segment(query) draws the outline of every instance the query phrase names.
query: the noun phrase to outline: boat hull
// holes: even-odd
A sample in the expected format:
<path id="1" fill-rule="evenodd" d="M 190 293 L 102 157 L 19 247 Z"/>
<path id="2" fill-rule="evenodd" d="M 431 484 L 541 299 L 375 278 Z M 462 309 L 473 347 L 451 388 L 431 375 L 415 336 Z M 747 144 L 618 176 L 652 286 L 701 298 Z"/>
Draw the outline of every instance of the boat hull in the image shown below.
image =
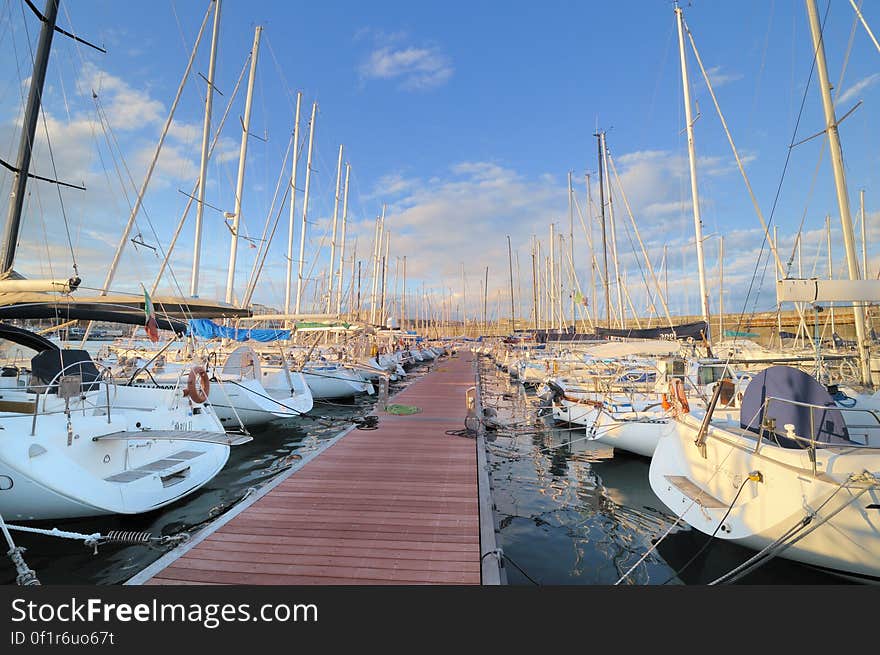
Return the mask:
<path id="1" fill-rule="evenodd" d="M 756 452 L 757 441 L 734 431 L 711 427 L 704 457 L 693 443 L 700 426 L 697 417 L 687 416 L 659 441 L 650 467 L 649 480 L 654 493 L 674 512 L 695 529 L 758 551 L 768 548 L 793 530 L 796 541 L 779 552 L 778 556 L 828 570 L 844 576 L 880 580 L 880 489 L 874 476 L 880 475 L 880 449 L 838 447 L 817 450 L 815 475 L 808 450 L 786 448 L 765 444 Z"/>
<path id="2" fill-rule="evenodd" d="M 0 440 L 0 512 L 6 519 L 23 520 L 63 519 L 111 514 L 137 514 L 157 509 L 193 492 L 214 477 L 227 462 L 230 450 L 229 444 L 185 439 L 187 433 L 208 432 L 223 436 L 222 426 L 208 407 L 191 407 L 187 401 L 173 402 L 138 411 L 111 410 L 109 420 L 100 402 L 103 391 L 95 394 L 96 403 L 85 410 L 72 411 L 69 423 L 63 412 L 38 414 L 35 424 L 32 415 L 7 413 L 0 416 L 0 426 L 6 438 Z M 161 389 L 137 389 L 119 389 L 120 396 L 133 398 L 170 393 Z M 180 432 L 180 439 L 149 438 L 150 430 Z M 118 397 L 118 404 L 124 407 L 127 399 Z"/>

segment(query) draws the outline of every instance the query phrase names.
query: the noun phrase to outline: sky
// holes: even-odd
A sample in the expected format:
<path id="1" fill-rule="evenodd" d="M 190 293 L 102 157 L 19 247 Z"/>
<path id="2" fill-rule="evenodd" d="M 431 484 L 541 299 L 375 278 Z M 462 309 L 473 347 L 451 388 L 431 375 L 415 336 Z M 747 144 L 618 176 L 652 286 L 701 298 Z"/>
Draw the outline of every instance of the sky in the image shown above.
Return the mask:
<path id="1" fill-rule="evenodd" d="M 405 256 L 409 315 L 426 294 L 433 312 L 446 303 L 451 317 L 480 318 L 488 266 L 487 317 L 510 316 L 508 236 L 511 244 L 516 316 L 532 316 L 532 259 L 546 289 L 550 228 L 565 239 L 553 249 L 562 274 L 554 275 L 567 316 L 576 290 L 586 297 L 588 310 L 605 317 L 604 292 L 590 290 L 602 267 L 596 132 L 606 132 L 611 185 L 605 208 L 612 304 L 622 297 L 628 315 L 662 312 L 657 289 L 637 241 L 641 238 L 672 315 L 699 312 L 699 287 L 678 39 L 673 4 L 664 0 L 597 2 L 326 2 L 318 3 L 222 0 L 211 121 L 212 135 L 229 109 L 206 172 L 198 297 L 225 299 L 250 50 L 261 25 L 245 168 L 233 296 L 240 303 L 264 243 L 270 244 L 251 300 L 280 310 L 285 305 L 292 139 L 296 93 L 302 92 L 292 269 L 297 275 L 311 105 L 317 103 L 303 267 L 302 311 L 324 312 L 339 146 L 351 167 L 343 289 L 353 302 L 360 262 L 362 303 L 370 303 L 374 225 L 384 206 L 388 241 L 387 307 L 397 315 Z M 61 0 L 58 26 L 107 50 L 102 53 L 55 33 L 31 173 L 85 186 L 85 192 L 31 180 L 14 268 L 28 277 L 71 276 L 75 259 L 84 294 L 101 287 L 150 165 L 201 25 L 209 19 L 132 232 L 110 288 L 135 293 L 152 286 L 199 176 L 213 9 L 206 0 Z M 780 259 L 791 276 L 828 276 L 826 216 L 830 217 L 832 275 L 846 276 L 846 262 L 805 3 L 801 0 L 692 1 L 681 7 L 763 217 L 778 231 Z M 710 312 L 773 310 L 775 273 L 759 220 L 693 51 L 686 42 Z M 865 190 L 870 275 L 877 278 L 880 254 L 872 244 L 880 236 L 876 107 L 880 99 L 880 54 L 847 0 L 817 0 L 838 118 L 859 104 L 840 126 L 851 211 L 860 248 L 859 192 Z M 2 0 L 0 15 L 0 159 L 14 164 L 39 23 L 23 0 Z M 192 205 L 156 293 L 190 296 L 197 202 Z M 865 2 L 864 19 L 880 35 L 880 8 Z M 572 176 L 575 203 L 569 215 L 568 174 Z M 12 176 L 3 170 L 0 183 L 7 194 Z M 723 242 L 723 285 L 718 253 Z"/>

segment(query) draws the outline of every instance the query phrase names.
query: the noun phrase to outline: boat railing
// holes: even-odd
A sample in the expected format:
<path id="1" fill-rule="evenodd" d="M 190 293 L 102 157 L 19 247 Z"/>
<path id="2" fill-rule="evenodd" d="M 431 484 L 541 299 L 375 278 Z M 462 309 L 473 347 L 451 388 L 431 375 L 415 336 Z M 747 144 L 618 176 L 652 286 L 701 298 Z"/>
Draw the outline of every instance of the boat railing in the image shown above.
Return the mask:
<path id="1" fill-rule="evenodd" d="M 83 361 L 76 361 L 62 367 L 48 383 L 29 384 L 28 391 L 35 394 L 35 398 L 31 432 L 31 436 L 36 435 L 37 420 L 39 415 L 65 414 L 70 415 L 71 411 L 85 411 L 86 407 L 90 405 L 94 408 L 103 407 L 108 423 L 111 423 L 111 407 L 115 401 L 117 393 L 117 385 L 109 367 L 93 362 L 99 373 L 95 379 L 88 382 L 83 381 L 82 375 L 67 375 L 68 371 L 82 366 Z M 57 396 L 65 400 L 65 408 L 51 411 L 46 407 L 54 389 Z M 70 401 L 72 397 L 78 397 L 83 405 L 71 410 Z M 104 390 L 103 401 L 97 400 L 102 386 Z M 85 388 L 94 384 L 98 384 L 98 389 Z M 96 398 L 95 402 L 86 402 L 91 398 Z M 113 399 L 111 400 L 111 386 L 113 390 Z M 39 407 L 42 398 L 42 411 Z M 89 391 L 96 392 L 90 395 Z M 71 440 L 69 435 L 68 446 Z"/>
<path id="2" fill-rule="evenodd" d="M 832 445 L 839 445 L 856 448 L 880 448 L 880 411 L 870 408 L 829 406 L 770 396 L 766 398 L 762 406 L 763 417 L 758 436 L 755 453 L 759 452 L 763 442 L 764 434 L 778 434 L 776 430 L 776 418 L 770 415 L 770 408 L 774 405 L 786 405 L 809 409 L 809 437 L 802 436 L 786 428 L 785 438 L 802 445 L 808 450 L 814 476 L 817 472 L 816 463 L 816 448 Z M 817 413 L 826 412 L 830 410 L 840 411 L 843 415 L 847 436 L 839 436 L 847 443 L 833 444 L 816 439 L 816 423 Z M 864 443 L 853 440 L 854 432 L 864 437 Z M 847 415 L 860 418 L 866 422 L 846 419 Z"/>

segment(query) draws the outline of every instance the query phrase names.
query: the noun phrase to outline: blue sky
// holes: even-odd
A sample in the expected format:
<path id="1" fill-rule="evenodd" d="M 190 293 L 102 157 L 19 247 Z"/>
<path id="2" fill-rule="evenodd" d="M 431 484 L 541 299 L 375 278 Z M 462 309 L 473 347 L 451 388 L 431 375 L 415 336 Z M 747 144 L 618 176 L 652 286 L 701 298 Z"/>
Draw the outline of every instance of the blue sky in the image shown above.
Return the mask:
<path id="1" fill-rule="evenodd" d="M 394 294 L 396 259 L 406 254 L 410 289 L 433 289 L 435 305 L 444 291 L 456 309 L 462 305 L 462 269 L 465 277 L 464 306 L 474 315 L 486 265 L 489 269 L 489 313 L 507 315 L 507 234 L 519 256 L 518 316 L 531 310 L 531 240 L 536 235 L 546 256 L 549 224 L 568 233 L 567 172 L 572 171 L 580 206 L 588 219 L 584 175 L 590 172 L 596 201 L 596 130 L 603 129 L 626 196 L 656 270 L 667 247 L 671 310 L 697 311 L 697 283 L 677 36 L 671 3 L 661 0 L 603 3 L 569 2 L 301 3 L 223 0 L 217 65 L 214 125 L 220 118 L 250 49 L 256 24 L 264 26 L 250 132 L 269 140 L 250 139 L 242 203 L 243 235 L 261 237 L 281 172 L 292 131 L 294 94 L 303 91 L 303 136 L 312 102 L 319 102 L 305 260 L 313 279 L 326 269 L 339 143 L 352 167 L 348 259 L 356 237 L 366 276 L 375 216 L 387 205 L 386 224 L 390 231 L 389 296 Z M 47 81 L 45 126 L 41 123 L 33 172 L 52 176 L 44 138 L 48 128 L 59 178 L 87 184 L 88 192 L 63 190 L 64 208 L 85 286 L 99 288 L 168 112 L 199 26 L 210 4 L 206 1 L 113 2 L 109 0 L 62 0 L 59 25 L 107 48 L 105 56 L 56 35 Z M 694 1 L 683 9 L 765 217 L 769 218 L 801 106 L 796 142 L 820 131 L 825 126 L 815 76 L 806 90 L 813 50 L 802 0 L 727 2 Z M 768 309 L 774 305 L 772 267 L 744 306 L 762 239 L 760 227 L 689 45 L 690 84 L 700 115 L 694 127 L 712 309 L 718 309 L 717 235 L 724 235 L 725 310 Z M 847 0 L 831 0 L 826 27 L 826 53 L 841 116 L 860 100 L 864 102 L 840 127 L 852 207 L 856 216 L 859 189 L 865 189 L 869 217 L 869 256 L 874 276 L 880 260 L 870 242 L 878 236 L 878 135 L 873 121 L 880 96 L 880 56 Z M 834 187 L 823 137 L 793 149 L 773 216 L 786 262 L 803 218 L 803 273 L 826 275 L 824 221 L 831 215 L 834 273 L 842 274 L 845 266 Z M 166 248 L 198 174 L 204 84 L 195 72 L 190 78 L 137 225 L 146 241 Z M 0 13 L 0 39 L 5 52 L 0 80 L 0 156 L 12 163 L 17 147 L 17 124 L 38 24 L 21 0 L 4 0 Z M 69 274 L 71 260 L 55 187 L 33 182 L 16 269 L 28 275 Z M 223 211 L 232 211 L 244 101 L 243 89 L 235 99 L 208 174 L 206 202 Z M 224 298 L 230 233 L 220 212 L 206 207 L 199 296 Z M 613 188 L 618 253 L 633 305 L 641 312 L 647 303 L 641 256 L 634 256 L 622 194 Z M 285 207 L 254 300 L 279 307 L 283 304 L 287 223 Z M 113 289 L 133 291 L 152 281 L 160 265 L 153 250 L 128 248 Z M 170 278 L 160 285 L 160 293 L 189 292 L 194 210 L 182 231 Z M 590 283 L 589 248 L 576 217 L 574 264 L 585 292 Z M 235 291 L 243 290 L 257 249 L 240 242 Z M 206 75 L 211 23 L 193 69 Z M 880 33 L 880 12 L 868 2 L 863 12 L 871 28 Z M 314 285 L 308 285 L 304 307 L 311 309 Z M 306 154 L 302 154 L 298 186 L 302 189 Z"/>

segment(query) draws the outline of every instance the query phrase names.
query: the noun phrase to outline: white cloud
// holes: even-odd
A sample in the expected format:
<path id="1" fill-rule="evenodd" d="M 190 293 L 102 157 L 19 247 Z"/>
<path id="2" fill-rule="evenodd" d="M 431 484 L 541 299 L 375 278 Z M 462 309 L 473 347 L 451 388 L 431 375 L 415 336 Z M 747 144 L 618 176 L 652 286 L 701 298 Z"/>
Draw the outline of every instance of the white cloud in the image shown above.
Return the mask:
<path id="1" fill-rule="evenodd" d="M 874 73 L 858 81 L 845 90 L 839 97 L 836 102 L 839 104 L 845 103 L 853 99 L 866 89 L 876 84 L 880 79 L 880 73 Z"/>
<path id="2" fill-rule="evenodd" d="M 95 94 L 113 130 L 131 130 L 140 129 L 147 125 L 159 123 L 164 119 L 164 103 L 150 97 L 146 92 L 134 88 L 122 79 L 107 73 L 91 64 L 85 63 L 77 84 L 83 94 Z"/>
<path id="3" fill-rule="evenodd" d="M 738 73 L 724 72 L 719 64 L 717 65 L 706 69 L 706 73 L 709 78 L 712 88 L 716 89 L 729 83 L 742 79 L 743 75 Z M 704 81 L 701 74 L 700 81 Z"/>
<path id="4" fill-rule="evenodd" d="M 401 88 L 412 90 L 425 90 L 443 85 L 450 79 L 454 71 L 451 59 L 436 46 L 425 46 L 421 47 L 411 46 L 382 45 L 373 50 L 359 66 L 359 73 L 362 80 L 380 79 L 389 80 L 396 79 L 400 81 Z"/>

